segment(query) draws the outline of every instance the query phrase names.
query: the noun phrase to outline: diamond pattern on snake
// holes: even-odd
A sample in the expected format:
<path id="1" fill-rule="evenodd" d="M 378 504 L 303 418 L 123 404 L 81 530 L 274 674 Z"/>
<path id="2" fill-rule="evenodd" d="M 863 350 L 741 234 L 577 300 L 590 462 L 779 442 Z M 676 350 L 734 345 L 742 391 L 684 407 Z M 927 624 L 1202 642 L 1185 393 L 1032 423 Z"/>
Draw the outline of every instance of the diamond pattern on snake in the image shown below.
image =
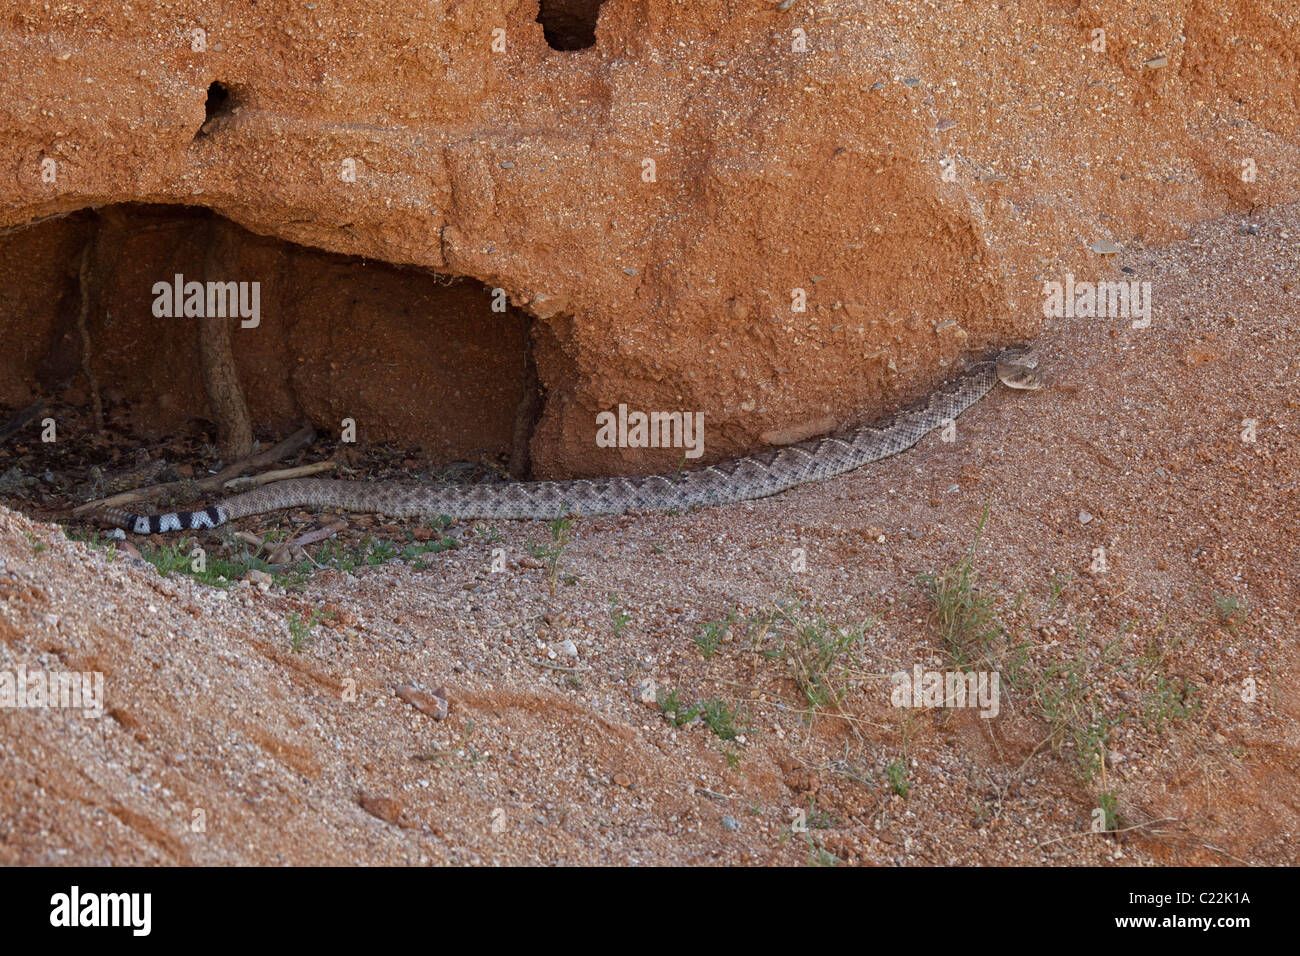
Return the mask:
<path id="1" fill-rule="evenodd" d="M 663 510 L 716 505 L 768 497 L 807 483 L 837 476 L 907 450 L 928 433 L 959 416 L 1000 384 L 1015 389 L 1041 389 L 1036 351 L 1017 346 L 970 366 L 963 374 L 933 391 L 924 401 L 880 421 L 833 436 L 824 437 L 693 470 L 647 476 L 481 484 L 439 487 L 392 481 L 373 482 L 302 478 L 268 484 L 198 511 L 141 515 L 105 508 L 100 515 L 112 525 L 141 534 L 212 528 L 238 518 L 292 508 L 384 514 L 394 518 L 553 519 L 567 515 L 615 514 L 631 510 Z"/>

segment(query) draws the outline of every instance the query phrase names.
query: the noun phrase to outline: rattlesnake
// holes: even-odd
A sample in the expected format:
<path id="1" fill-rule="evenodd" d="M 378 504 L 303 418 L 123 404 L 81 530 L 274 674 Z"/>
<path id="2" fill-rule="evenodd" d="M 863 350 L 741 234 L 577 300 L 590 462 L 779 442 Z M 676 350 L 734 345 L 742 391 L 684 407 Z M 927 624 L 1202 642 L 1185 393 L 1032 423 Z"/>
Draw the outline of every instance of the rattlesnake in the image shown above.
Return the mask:
<path id="1" fill-rule="evenodd" d="M 1040 389 L 1036 352 L 1027 348 L 1011 348 L 985 360 L 930 394 L 926 401 L 869 426 L 698 469 L 671 474 L 558 481 L 492 483 L 439 487 L 384 481 L 374 483 L 321 479 L 295 479 L 269 484 L 200 511 L 141 516 L 113 509 L 100 512 L 109 523 L 142 534 L 214 527 L 232 519 L 294 507 L 378 513 L 397 518 L 437 518 L 552 519 L 566 515 L 612 514 L 635 509 L 657 510 L 726 503 L 765 497 L 810 482 L 835 476 L 908 449 L 930 431 L 949 422 L 986 395 L 999 382 L 1018 389 Z"/>

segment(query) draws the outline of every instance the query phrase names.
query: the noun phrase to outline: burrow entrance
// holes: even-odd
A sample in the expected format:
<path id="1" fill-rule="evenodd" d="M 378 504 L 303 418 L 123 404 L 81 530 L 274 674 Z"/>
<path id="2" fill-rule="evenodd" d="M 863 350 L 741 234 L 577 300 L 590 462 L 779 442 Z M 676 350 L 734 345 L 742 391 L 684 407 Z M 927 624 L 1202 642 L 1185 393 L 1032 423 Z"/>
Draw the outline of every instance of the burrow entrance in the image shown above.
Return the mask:
<path id="1" fill-rule="evenodd" d="M 241 104 L 241 97 L 223 82 L 215 81 L 209 85 L 205 103 L 205 122 L 196 135 L 196 139 L 210 134 L 219 123 L 233 115 Z"/>
<path id="2" fill-rule="evenodd" d="M 542 24 L 546 41 L 551 48 L 562 51 L 572 51 L 592 47 L 595 43 L 595 32 L 600 8 L 604 0 L 540 0 L 537 21 Z"/>
<path id="3" fill-rule="evenodd" d="M 344 455 L 360 477 L 465 477 L 529 477 L 528 444 L 540 409 L 528 316 L 476 281 L 325 252 L 254 234 L 204 208 L 122 205 L 75 213 L 0 235 L 0 331 L 7 346 L 0 361 L 0 502 L 32 514 L 59 515 L 164 461 L 172 471 L 154 477 L 201 475 L 231 459 L 229 428 L 204 361 L 213 353 L 197 309 L 223 303 L 235 317 L 225 320 L 229 356 L 256 447 L 264 448 L 310 423 L 319 436 L 320 454 Z M 382 448 L 386 467 L 368 471 L 362 459 Z M 342 442 L 350 422 L 356 442 Z M 197 301 L 191 282 L 203 284 Z"/>

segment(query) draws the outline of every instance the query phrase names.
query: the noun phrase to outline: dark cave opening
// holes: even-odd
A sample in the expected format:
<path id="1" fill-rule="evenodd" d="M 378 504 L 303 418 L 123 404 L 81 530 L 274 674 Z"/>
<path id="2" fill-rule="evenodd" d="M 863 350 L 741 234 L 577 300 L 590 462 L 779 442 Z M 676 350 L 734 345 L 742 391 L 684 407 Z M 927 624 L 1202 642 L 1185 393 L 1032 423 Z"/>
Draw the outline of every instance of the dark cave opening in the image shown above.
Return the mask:
<path id="1" fill-rule="evenodd" d="M 254 436 L 263 449 L 310 422 L 321 441 L 339 449 L 350 424 L 356 455 L 378 447 L 401 449 L 400 460 L 413 471 L 451 462 L 453 471 L 529 477 L 529 445 L 540 409 L 529 316 L 479 281 L 320 250 L 256 234 L 205 208 L 125 204 L 74 213 L 0 235 L 0 332 L 11 344 L 0 365 L 0 499 L 12 507 L 47 511 L 68 500 L 78 472 L 130 470 L 151 459 L 183 464 L 189 452 L 206 459 L 195 469 L 223 459 L 210 453 L 220 433 L 200 356 L 200 323 L 215 319 L 228 322 L 230 351 Z M 41 412 L 6 432 L 5 427 L 39 404 Z M 42 437 L 48 421 L 54 421 L 54 442 Z"/>
<path id="2" fill-rule="evenodd" d="M 595 43 L 595 32 L 600 8 L 604 0 L 540 0 L 537 22 L 541 23 L 546 41 L 551 48 L 560 51 L 574 51 L 592 47 Z"/>

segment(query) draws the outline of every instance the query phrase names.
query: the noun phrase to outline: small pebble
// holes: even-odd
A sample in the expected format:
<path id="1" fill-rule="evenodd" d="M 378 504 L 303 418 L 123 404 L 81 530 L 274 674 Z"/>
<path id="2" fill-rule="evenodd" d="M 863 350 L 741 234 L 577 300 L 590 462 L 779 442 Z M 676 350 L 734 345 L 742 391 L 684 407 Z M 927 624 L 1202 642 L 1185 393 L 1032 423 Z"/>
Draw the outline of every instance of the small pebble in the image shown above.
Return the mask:
<path id="1" fill-rule="evenodd" d="M 273 581 L 272 575 L 256 569 L 249 569 L 240 579 L 248 582 L 263 592 L 268 591 Z"/>
<path id="2" fill-rule="evenodd" d="M 405 685 L 397 689 L 396 695 L 422 712 L 436 720 L 442 720 L 446 718 L 449 710 L 449 706 L 442 688 L 436 688 L 433 692 L 427 691 L 416 685 Z"/>
<path id="3" fill-rule="evenodd" d="M 402 815 L 402 805 L 397 801 L 390 798 L 361 794 L 358 798 L 358 802 L 362 809 L 373 816 L 387 823 L 396 824 Z"/>

